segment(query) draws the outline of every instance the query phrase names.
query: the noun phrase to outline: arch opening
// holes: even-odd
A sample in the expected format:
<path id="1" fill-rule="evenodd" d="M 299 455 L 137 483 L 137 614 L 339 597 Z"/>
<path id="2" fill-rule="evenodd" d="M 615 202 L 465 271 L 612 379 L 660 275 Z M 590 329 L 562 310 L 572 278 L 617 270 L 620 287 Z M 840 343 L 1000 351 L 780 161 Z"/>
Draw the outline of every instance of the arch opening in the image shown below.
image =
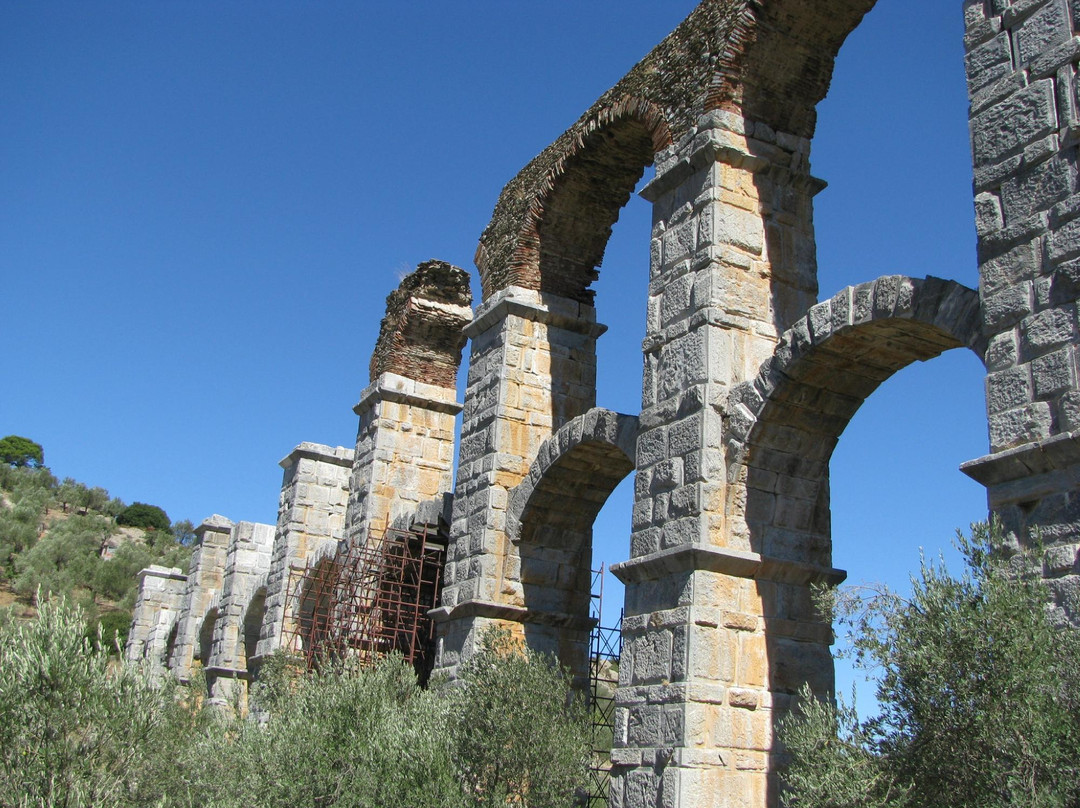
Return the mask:
<path id="1" fill-rule="evenodd" d="M 527 643 L 534 649 L 552 652 L 580 678 L 588 671 L 588 638 L 593 621 L 590 617 L 592 570 L 592 528 L 597 515 L 617 485 L 633 471 L 637 423 L 637 418 L 596 408 L 566 425 L 542 446 L 530 475 L 512 494 L 508 512 L 509 532 L 517 551 L 508 561 L 512 568 L 508 577 L 517 580 L 519 605 L 527 610 L 524 630 Z"/>
<path id="2" fill-rule="evenodd" d="M 242 640 L 240 649 L 243 654 L 243 658 L 239 660 L 239 667 L 246 669 L 250 678 L 257 678 L 259 662 L 257 655 L 257 648 L 261 635 L 265 614 L 266 587 L 260 587 L 253 596 L 245 613 L 242 628 Z"/>

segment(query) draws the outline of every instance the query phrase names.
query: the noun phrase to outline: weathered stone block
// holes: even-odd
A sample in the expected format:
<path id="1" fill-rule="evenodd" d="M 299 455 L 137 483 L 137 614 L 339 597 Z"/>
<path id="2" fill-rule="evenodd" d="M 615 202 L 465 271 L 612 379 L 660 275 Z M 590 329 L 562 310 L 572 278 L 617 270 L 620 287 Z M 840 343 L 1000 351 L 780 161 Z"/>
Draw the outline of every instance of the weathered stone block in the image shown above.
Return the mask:
<path id="1" fill-rule="evenodd" d="M 986 382 L 987 390 L 987 405 L 989 413 L 996 413 L 1022 406 L 1031 400 L 1031 384 L 1029 368 L 1026 364 L 998 372 L 988 374 Z"/>
<path id="2" fill-rule="evenodd" d="M 1012 71 L 1012 58 L 1008 35 L 1001 33 L 989 41 L 971 50 L 965 58 L 967 69 L 969 95 L 982 87 Z"/>
<path id="3" fill-rule="evenodd" d="M 972 122 L 973 146 L 976 165 L 984 165 L 998 161 L 1002 158 L 1051 133 L 1056 126 L 1056 110 L 1052 80 L 1040 80 L 977 116 Z"/>
<path id="4" fill-rule="evenodd" d="M 1052 348 L 1065 344 L 1076 337 L 1075 310 L 1056 308 L 1043 311 L 1026 318 L 1020 325 L 1020 345 L 1022 357 L 1030 358 L 1041 354 Z"/>
<path id="5" fill-rule="evenodd" d="M 1051 0 L 1044 8 L 1029 17 L 1013 30 L 1019 64 L 1021 67 L 1058 44 L 1067 40 L 1072 32 L 1064 0 Z"/>

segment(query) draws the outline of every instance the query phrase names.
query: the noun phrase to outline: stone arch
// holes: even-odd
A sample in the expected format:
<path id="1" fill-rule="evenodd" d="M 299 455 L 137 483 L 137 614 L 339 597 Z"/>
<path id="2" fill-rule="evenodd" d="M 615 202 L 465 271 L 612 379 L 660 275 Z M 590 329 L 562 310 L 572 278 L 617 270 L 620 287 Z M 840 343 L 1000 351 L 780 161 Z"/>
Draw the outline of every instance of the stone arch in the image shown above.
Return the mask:
<path id="1" fill-rule="evenodd" d="M 586 663 L 591 579 L 592 524 L 611 492 L 634 469 L 638 418 L 595 407 L 568 422 L 541 446 L 527 478 L 510 493 L 506 528 L 516 551 L 507 557 L 508 580 L 513 581 L 519 606 L 528 611 L 524 619 L 526 637 L 531 647 L 554 652 L 574 673 L 584 673 Z"/>
<path id="2" fill-rule="evenodd" d="M 204 668 L 208 666 L 213 652 L 215 627 L 219 617 L 219 610 L 217 605 L 212 605 L 208 610 L 200 624 L 198 635 L 198 658 Z"/>
<path id="3" fill-rule="evenodd" d="M 888 276 L 839 291 L 833 298 L 816 305 L 782 337 L 773 356 L 765 362 L 756 378 L 733 389 L 727 404 L 728 481 L 745 485 L 745 502 L 729 505 L 730 515 L 744 523 L 745 547 L 772 563 L 825 569 L 831 566 L 828 463 L 839 437 L 863 401 L 884 381 L 915 360 L 928 360 L 951 348 L 968 347 L 982 360 L 985 351 L 978 293 L 953 281 Z"/>
<path id="4" fill-rule="evenodd" d="M 238 649 L 242 655 L 240 667 L 245 668 L 250 676 L 254 677 L 257 672 L 257 649 L 266 612 L 266 602 L 267 588 L 263 584 L 256 590 L 246 608 L 241 625 L 242 632 Z"/>
<path id="5" fill-rule="evenodd" d="M 536 158 L 504 189 L 490 222 L 481 237 L 475 259 L 481 279 L 484 299 L 503 288 L 515 286 L 555 295 L 591 305 L 594 294 L 588 287 L 595 280 L 611 230 L 646 167 L 653 164 L 655 154 L 673 142 L 665 115 L 655 103 L 626 94 L 591 111 Z"/>

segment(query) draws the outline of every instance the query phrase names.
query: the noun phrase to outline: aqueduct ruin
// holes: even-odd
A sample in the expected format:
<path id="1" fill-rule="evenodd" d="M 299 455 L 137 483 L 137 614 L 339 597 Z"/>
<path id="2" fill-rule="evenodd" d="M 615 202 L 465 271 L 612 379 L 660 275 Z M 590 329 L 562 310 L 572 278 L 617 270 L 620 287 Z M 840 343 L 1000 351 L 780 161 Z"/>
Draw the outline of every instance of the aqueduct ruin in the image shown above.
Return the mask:
<path id="1" fill-rule="evenodd" d="M 396 531 L 440 535 L 447 546 L 440 601 L 430 610 L 437 636 L 436 668 L 452 674 L 490 624 L 506 625 L 532 647 L 553 651 L 578 672 L 586 662 L 592 519 L 621 478 L 636 475 L 629 558 L 613 570 L 627 585 L 610 805 L 694 808 L 776 804 L 774 725 L 804 681 L 823 696 L 832 690 L 831 629 L 810 605 L 810 583 L 843 579 L 831 559 L 828 465 L 837 440 L 866 397 L 898 369 L 956 347 L 973 351 L 985 362 L 990 452 L 962 469 L 987 487 L 989 505 L 1017 543 L 1040 531 L 1047 548 L 1044 571 L 1066 621 L 1066 595 L 1077 590 L 1080 537 L 1080 392 L 1077 385 L 1080 206 L 1076 173 L 1080 4 L 1075 0 L 963 0 L 980 285 L 978 292 L 939 278 L 878 277 L 819 303 L 812 209 L 820 183 L 809 172 L 816 105 L 828 90 L 835 54 L 875 0 L 704 0 L 684 22 L 506 186 L 476 250 L 483 297 L 473 313 L 466 273 L 437 261 L 424 264 L 391 297 L 372 363 L 372 381 L 356 408 L 360 421 L 355 450 L 302 443 L 286 460 L 277 528 L 208 519 L 188 576 L 160 568 L 145 571 L 128 653 L 189 676 L 195 659 L 206 669 L 211 697 L 227 699 L 273 649 L 304 641 L 296 628 L 319 609 L 315 594 L 296 591 L 292 569 L 324 563 Z M 596 342 L 601 333 L 590 289 L 619 211 L 650 164 L 656 172 L 641 194 L 654 206 L 641 412 L 623 415 L 596 407 Z M 466 337 L 470 348 L 464 403 L 456 403 L 455 381 Z M 465 410 L 455 454 L 454 418 Z"/>

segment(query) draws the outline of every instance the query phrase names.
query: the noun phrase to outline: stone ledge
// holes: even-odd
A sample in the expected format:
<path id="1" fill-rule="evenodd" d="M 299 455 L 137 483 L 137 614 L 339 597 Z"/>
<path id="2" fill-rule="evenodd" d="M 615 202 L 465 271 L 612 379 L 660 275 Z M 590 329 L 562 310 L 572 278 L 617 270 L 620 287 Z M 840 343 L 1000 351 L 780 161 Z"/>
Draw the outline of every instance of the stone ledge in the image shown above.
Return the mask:
<path id="1" fill-rule="evenodd" d="M 474 339 L 510 315 L 575 332 L 595 338 L 606 332 L 607 326 L 596 322 L 595 307 L 548 293 L 543 293 L 511 285 L 494 294 L 477 309 L 474 320 L 463 329 L 467 336 Z"/>
<path id="2" fill-rule="evenodd" d="M 354 413 L 361 415 L 381 401 L 387 401 L 411 405 L 434 411 L 455 415 L 463 409 L 463 404 L 456 401 L 456 390 L 432 385 L 387 372 L 382 374 L 361 393 L 360 399 L 353 409 Z"/>
<path id="3" fill-rule="evenodd" d="M 440 624 L 453 620 L 470 617 L 478 617 L 567 628 L 572 630 L 591 631 L 597 621 L 592 618 L 585 618 L 564 613 L 539 611 L 517 606 L 475 599 L 462 602 L 453 607 L 437 607 L 427 612 L 433 621 Z"/>
<path id="4" fill-rule="evenodd" d="M 710 571 L 738 577 L 801 585 L 819 581 L 835 585 L 846 579 L 846 571 L 793 561 L 767 557 L 754 552 L 695 544 L 690 544 L 663 550 L 610 566 L 611 572 L 625 584 L 654 580 L 668 575 L 692 571 Z"/>
<path id="5" fill-rule="evenodd" d="M 342 446 L 332 447 L 326 445 L 309 442 L 303 442 L 298 445 L 285 457 L 278 464 L 283 468 L 287 468 L 300 459 L 311 459 L 344 467 L 351 468 L 354 456 L 354 450 Z"/>
<path id="6" fill-rule="evenodd" d="M 141 570 L 137 575 L 140 581 L 146 577 L 153 577 L 179 581 L 186 581 L 188 576 L 182 572 L 180 568 L 172 567 L 168 568 L 158 565 L 152 565 Z"/>
<path id="7" fill-rule="evenodd" d="M 959 469 L 968 476 L 985 486 L 993 486 L 1037 475 L 1066 470 L 1080 463 L 1080 432 L 1066 432 L 1018 447 L 997 452 L 962 464 Z"/>

